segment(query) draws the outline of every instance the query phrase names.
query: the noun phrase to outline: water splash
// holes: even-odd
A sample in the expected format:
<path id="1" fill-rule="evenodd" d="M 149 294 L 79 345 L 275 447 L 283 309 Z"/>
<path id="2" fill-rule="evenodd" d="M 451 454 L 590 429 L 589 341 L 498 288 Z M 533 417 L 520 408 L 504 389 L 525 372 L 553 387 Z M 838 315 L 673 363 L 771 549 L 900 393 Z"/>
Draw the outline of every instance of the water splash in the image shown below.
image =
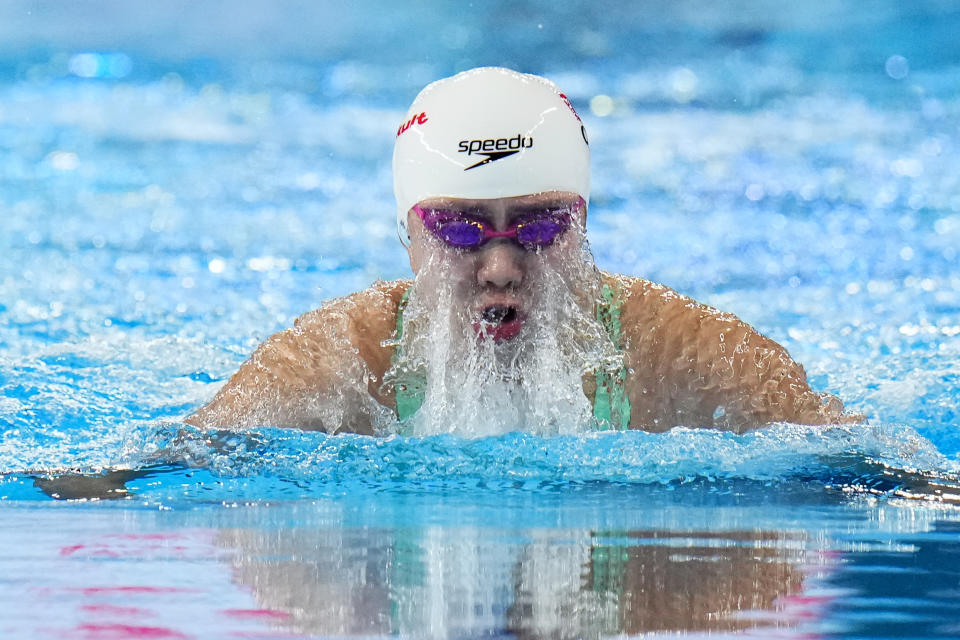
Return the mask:
<path id="1" fill-rule="evenodd" d="M 783 491 L 842 491 L 846 493 L 956 502 L 960 497 L 960 465 L 946 458 L 916 431 L 906 426 L 808 426 L 781 424 L 742 435 L 706 429 L 677 428 L 661 434 L 630 431 L 544 436 L 518 432 L 482 438 L 467 438 L 448 434 L 416 438 L 394 436 L 382 438 L 349 434 L 336 435 L 275 428 L 247 431 L 204 431 L 180 424 L 142 425 L 130 430 L 113 452 L 113 468 L 127 469 L 127 475 L 113 478 L 132 483 L 132 493 L 146 499 L 162 499 L 173 506 L 208 500 L 257 502 L 386 492 L 398 494 L 455 494 L 574 491 L 611 486 L 662 488 L 705 485 L 721 492 L 751 491 L 750 487 L 778 487 Z M 73 459 L 64 455 L 59 466 L 11 468 L 9 457 L 0 461 L 0 470 L 10 481 L 29 470 L 31 476 L 54 478 L 68 470 L 97 478 L 93 489 L 102 491 L 99 458 L 84 458 L 86 451 L 77 451 Z M 37 462 L 62 451 L 40 450 Z M 79 498 L 84 488 L 73 489 L 74 477 L 66 484 Z"/>
<path id="2" fill-rule="evenodd" d="M 538 434 L 579 433 L 594 427 L 590 404 L 583 391 L 583 378 L 596 370 L 622 366 L 622 359 L 602 326 L 593 316 L 594 307 L 599 303 L 600 277 L 589 251 L 583 230 L 575 226 L 560 243 L 539 251 L 519 252 L 513 256 L 523 279 L 505 289 L 477 286 L 479 257 L 445 248 L 429 237 L 429 255 L 421 267 L 403 313 L 404 332 L 397 344 L 401 356 L 386 375 L 387 387 L 422 387 L 424 398 L 422 408 L 403 425 L 404 431 L 417 435 L 452 433 L 467 436 L 484 436 L 507 433 L 523 423 L 526 431 Z M 523 317 L 523 325 L 517 337 L 501 341 L 476 336 L 487 324 L 477 305 L 503 304 L 509 299 L 509 313 Z"/>

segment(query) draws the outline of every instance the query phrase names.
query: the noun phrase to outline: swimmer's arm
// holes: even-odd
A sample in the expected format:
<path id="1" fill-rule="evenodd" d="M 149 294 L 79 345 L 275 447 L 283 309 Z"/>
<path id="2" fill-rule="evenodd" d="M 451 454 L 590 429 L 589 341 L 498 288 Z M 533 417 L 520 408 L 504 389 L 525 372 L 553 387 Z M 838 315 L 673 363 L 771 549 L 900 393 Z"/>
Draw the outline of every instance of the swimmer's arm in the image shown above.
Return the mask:
<path id="1" fill-rule="evenodd" d="M 763 336 L 734 316 L 701 304 L 666 287 L 640 279 L 620 278 L 617 285 L 626 292 L 622 315 L 630 368 L 633 372 L 631 426 L 660 430 L 674 425 L 703 426 L 709 425 L 736 430 L 755 428 L 771 422 L 784 421 L 806 424 L 828 424 L 863 420 L 862 416 L 844 414 L 841 401 L 831 395 L 815 393 L 807 384 L 805 371 L 779 344 Z"/>
<path id="2" fill-rule="evenodd" d="M 335 368 L 330 347 L 309 336 L 304 336 L 296 327 L 274 335 L 264 342 L 219 391 L 211 402 L 185 419 L 186 423 L 205 428 L 246 428 L 258 426 L 294 426 L 307 429 L 321 429 L 330 428 L 316 411 L 309 411 L 315 400 L 331 395 L 332 372 Z"/>
<path id="3" fill-rule="evenodd" d="M 208 404 L 187 418 L 184 422 L 205 428 L 245 428 L 259 426 L 289 426 L 310 429 L 372 433 L 372 400 L 391 407 L 392 397 L 380 395 L 379 388 L 383 373 L 389 365 L 391 350 L 382 346 L 382 341 L 390 336 L 396 323 L 396 308 L 410 281 L 378 282 L 373 287 L 346 297 L 330 301 L 321 308 L 298 318 L 294 327 L 274 335 L 261 345 Z"/>
<path id="4" fill-rule="evenodd" d="M 143 469 L 125 469 L 109 470 L 94 474 L 84 474 L 72 472 L 66 472 L 53 475 L 43 474 L 35 474 L 33 485 L 52 498 L 65 500 L 88 499 L 123 499 L 130 495 L 125 483 L 138 479 L 151 476 L 155 470 L 151 468 Z"/>
<path id="5" fill-rule="evenodd" d="M 810 388 L 805 371 L 781 345 L 762 335 L 734 316 L 703 306 L 697 341 L 698 364 L 697 371 L 706 395 L 716 402 L 714 413 L 717 426 L 738 429 L 747 429 L 782 421 L 801 424 L 816 425 L 858 421 L 863 417 L 845 414 L 842 402 L 833 395 L 816 392 Z"/>

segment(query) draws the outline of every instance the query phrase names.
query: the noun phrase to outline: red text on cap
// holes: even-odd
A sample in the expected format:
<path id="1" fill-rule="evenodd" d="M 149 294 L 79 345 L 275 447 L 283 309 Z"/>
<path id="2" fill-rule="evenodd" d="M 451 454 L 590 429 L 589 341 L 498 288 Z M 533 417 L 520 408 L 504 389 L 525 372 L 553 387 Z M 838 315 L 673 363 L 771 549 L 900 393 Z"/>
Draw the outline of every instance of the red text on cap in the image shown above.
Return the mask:
<path id="1" fill-rule="evenodd" d="M 419 114 L 416 114 L 411 117 L 409 121 L 402 123 L 398 129 L 397 134 L 398 137 L 407 130 L 414 124 L 418 124 L 423 125 L 428 119 L 424 111 Z"/>

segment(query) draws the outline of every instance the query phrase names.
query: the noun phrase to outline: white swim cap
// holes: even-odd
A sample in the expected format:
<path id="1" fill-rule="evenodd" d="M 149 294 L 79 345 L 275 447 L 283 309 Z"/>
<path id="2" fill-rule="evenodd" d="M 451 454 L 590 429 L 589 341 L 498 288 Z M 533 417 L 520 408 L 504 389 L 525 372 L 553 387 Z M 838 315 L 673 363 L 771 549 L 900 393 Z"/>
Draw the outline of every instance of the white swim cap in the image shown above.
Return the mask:
<path id="1" fill-rule="evenodd" d="M 497 67 L 480 67 L 430 84 L 416 97 L 398 131 L 393 156 L 394 189 L 398 207 L 397 218 L 401 242 L 407 243 L 407 213 L 414 204 L 431 197 L 481 198 L 510 197 L 555 190 L 575 192 L 589 202 L 589 151 L 586 132 L 579 117 L 566 97 L 555 84 L 544 78 Z"/>

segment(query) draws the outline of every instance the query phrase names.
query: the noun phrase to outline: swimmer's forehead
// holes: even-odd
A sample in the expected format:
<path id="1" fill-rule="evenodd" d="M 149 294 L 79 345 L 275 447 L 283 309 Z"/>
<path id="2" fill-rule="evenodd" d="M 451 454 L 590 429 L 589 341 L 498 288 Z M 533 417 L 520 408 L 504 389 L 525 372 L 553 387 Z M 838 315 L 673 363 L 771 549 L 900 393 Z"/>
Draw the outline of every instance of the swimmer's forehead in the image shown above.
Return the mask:
<path id="1" fill-rule="evenodd" d="M 552 191 L 511 197 L 483 199 L 447 197 L 435 197 L 426 199 L 418 203 L 421 207 L 440 207 L 461 210 L 469 210 L 484 211 L 504 206 L 508 209 L 526 209 L 544 207 L 575 205 L 580 201 L 580 196 L 576 193 L 565 191 Z"/>

